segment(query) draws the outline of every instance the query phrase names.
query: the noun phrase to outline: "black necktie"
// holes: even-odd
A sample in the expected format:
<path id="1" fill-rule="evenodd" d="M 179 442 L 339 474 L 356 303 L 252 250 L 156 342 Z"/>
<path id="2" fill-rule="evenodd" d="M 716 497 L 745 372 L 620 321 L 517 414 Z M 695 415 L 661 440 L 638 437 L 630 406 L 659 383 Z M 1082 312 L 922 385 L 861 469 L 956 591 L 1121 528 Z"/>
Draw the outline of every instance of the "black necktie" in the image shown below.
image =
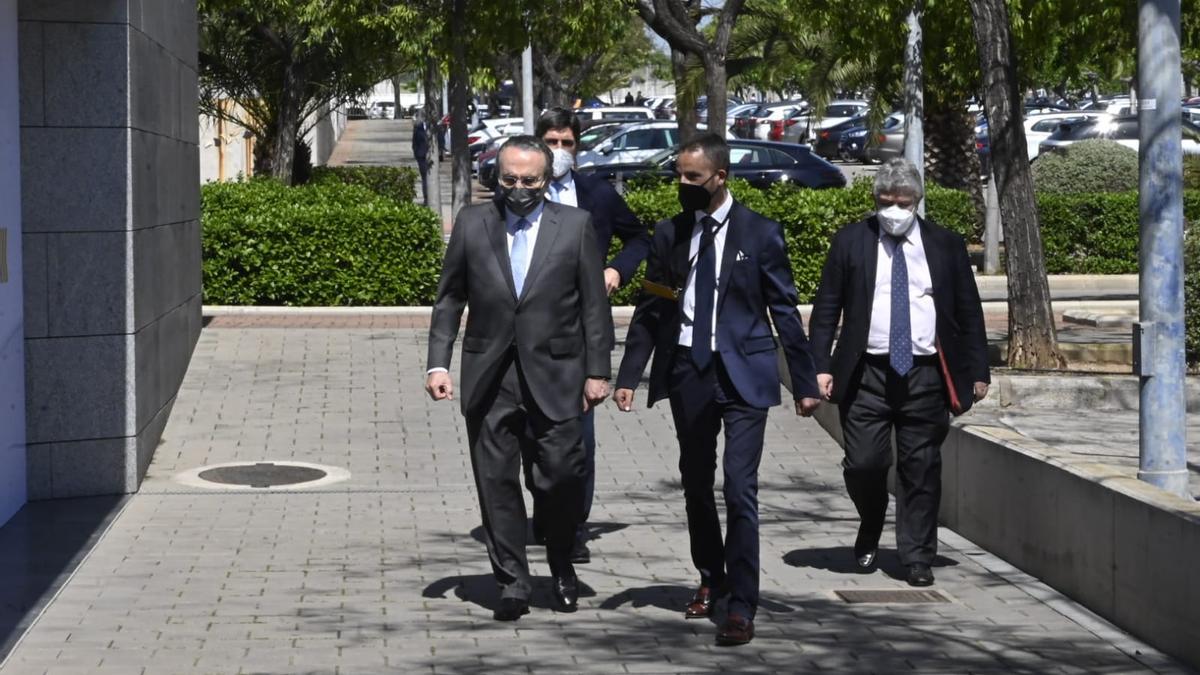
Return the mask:
<path id="1" fill-rule="evenodd" d="M 714 299 L 716 288 L 716 256 L 714 244 L 714 227 L 716 223 L 711 217 L 705 216 L 701 221 L 703 228 L 695 273 L 692 354 L 694 363 L 702 370 L 708 367 L 712 359 L 712 323 Z"/>

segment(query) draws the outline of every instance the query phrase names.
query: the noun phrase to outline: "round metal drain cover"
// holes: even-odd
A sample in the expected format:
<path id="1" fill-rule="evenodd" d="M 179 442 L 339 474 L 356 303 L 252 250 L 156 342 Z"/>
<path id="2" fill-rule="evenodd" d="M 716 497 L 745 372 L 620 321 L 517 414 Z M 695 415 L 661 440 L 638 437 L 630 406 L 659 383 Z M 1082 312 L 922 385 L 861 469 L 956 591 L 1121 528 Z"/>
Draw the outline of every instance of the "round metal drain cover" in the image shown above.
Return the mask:
<path id="1" fill-rule="evenodd" d="M 175 482 L 191 487 L 220 490 L 252 489 L 257 490 L 292 490 L 325 486 L 346 480 L 351 476 L 348 470 L 337 467 L 294 461 L 263 461 L 247 462 L 243 461 L 205 466 L 182 472 L 174 477 Z"/>
<path id="2" fill-rule="evenodd" d="M 312 482 L 325 477 L 327 472 L 316 468 L 267 462 L 230 466 L 208 469 L 197 474 L 200 479 L 221 484 L 265 488 Z"/>

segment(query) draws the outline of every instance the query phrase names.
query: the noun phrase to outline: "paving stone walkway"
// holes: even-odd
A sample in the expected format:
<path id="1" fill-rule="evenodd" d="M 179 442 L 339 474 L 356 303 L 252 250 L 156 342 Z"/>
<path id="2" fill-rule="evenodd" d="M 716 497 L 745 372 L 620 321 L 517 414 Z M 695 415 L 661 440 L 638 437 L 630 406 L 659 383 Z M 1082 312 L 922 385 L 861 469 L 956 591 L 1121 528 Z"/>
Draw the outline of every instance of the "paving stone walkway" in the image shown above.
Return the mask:
<path id="1" fill-rule="evenodd" d="M 665 406 L 625 415 L 606 405 L 597 416 L 599 480 L 592 526 L 593 563 L 578 568 L 586 589 L 579 613 L 563 614 L 550 610 L 549 576 L 540 550 L 530 554 L 537 580 L 533 612 L 513 625 L 489 619 L 497 598 L 480 534 L 478 513 L 457 404 L 432 404 L 422 392 L 425 337 L 422 329 L 208 328 L 203 332 L 175 409 L 140 493 L 130 498 L 106 534 L 0 668 L 4 675 L 54 673 L 678 673 L 682 672 L 997 673 L 1124 673 L 1189 671 L 957 536 L 944 530 L 935 586 L 950 602 L 918 605 L 850 605 L 834 594 L 841 589 L 905 590 L 889 526 L 879 572 L 854 574 L 850 550 L 857 522 L 841 485 L 838 448 L 816 424 L 777 407 L 770 416 L 761 473 L 763 594 L 756 641 L 742 648 L 716 648 L 712 622 L 685 622 L 680 612 L 696 576 L 690 565 L 673 433 Z M 346 468 L 349 480 L 307 491 L 207 490 L 180 485 L 173 476 L 214 462 L 298 460 Z"/>

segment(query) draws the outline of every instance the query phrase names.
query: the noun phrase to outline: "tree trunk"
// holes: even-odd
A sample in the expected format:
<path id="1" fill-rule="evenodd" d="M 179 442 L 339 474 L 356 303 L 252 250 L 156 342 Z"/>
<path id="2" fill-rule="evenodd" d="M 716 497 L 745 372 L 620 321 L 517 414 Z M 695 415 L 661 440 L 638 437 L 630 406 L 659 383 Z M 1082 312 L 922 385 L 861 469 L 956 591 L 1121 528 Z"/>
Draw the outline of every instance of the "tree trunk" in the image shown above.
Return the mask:
<path id="1" fill-rule="evenodd" d="M 725 54 L 707 51 L 702 57 L 705 73 L 705 77 L 707 101 L 707 125 L 708 131 L 719 134 L 724 137 L 727 126 L 727 76 Z"/>
<path id="2" fill-rule="evenodd" d="M 694 95 L 689 95 L 686 82 L 687 78 L 686 69 L 688 57 L 686 53 L 673 48 L 671 52 L 672 69 L 674 78 L 676 97 L 676 116 L 681 144 L 687 142 L 696 136 L 697 115 L 695 109 Z"/>
<path id="3" fill-rule="evenodd" d="M 441 118 L 440 94 L 441 90 L 441 77 L 438 59 L 433 56 L 427 56 L 423 71 L 423 88 L 425 92 L 424 115 L 427 137 L 426 163 L 428 167 L 426 185 L 426 206 L 437 214 L 440 222 L 443 216 L 442 211 L 440 179 L 440 158 L 439 145 L 436 137 L 439 133 L 438 124 Z"/>
<path id="4" fill-rule="evenodd" d="M 942 102 L 935 98 L 929 101 L 925 109 L 923 129 L 925 136 L 925 180 L 947 188 L 966 191 L 969 195 L 976 212 L 976 233 L 982 233 L 985 211 L 985 202 L 982 183 L 979 177 L 982 171 L 975 145 L 974 126 L 974 115 L 965 111 L 965 101 Z"/>
<path id="5" fill-rule="evenodd" d="M 269 148 L 269 170 L 271 175 L 287 185 L 292 185 L 294 174 L 295 149 L 301 123 L 300 116 L 303 105 L 305 81 L 304 67 L 290 60 L 283 71 L 283 86 L 276 114 L 275 137 L 268 140 Z"/>
<path id="6" fill-rule="evenodd" d="M 467 34 L 466 15 L 467 0 L 451 0 L 452 6 L 449 37 L 452 45 L 449 80 L 450 96 L 452 172 L 452 218 L 456 218 L 461 208 L 471 203 L 471 173 L 469 149 L 467 145 L 468 103 L 468 67 L 465 41 L 460 37 Z"/>
<path id="7" fill-rule="evenodd" d="M 400 90 L 401 86 L 401 79 L 400 74 L 396 74 L 390 79 L 393 87 L 393 100 L 394 104 L 393 111 L 393 119 L 402 119 L 401 108 L 401 94 Z"/>
<path id="8" fill-rule="evenodd" d="M 1021 113 L 1022 100 L 1018 86 L 1017 67 L 1010 31 L 1008 8 L 1005 0 L 971 0 L 970 6 L 983 76 L 984 98 L 988 115 L 992 165 L 996 180 L 1005 239 L 1009 308 L 1009 339 L 1008 366 L 1016 368 L 1062 368 L 1067 363 L 1057 345 L 1056 330 L 1048 285 L 1031 172 L 1026 154 L 1026 143 Z"/>
<path id="9" fill-rule="evenodd" d="M 904 140 L 904 156 L 916 166 L 923 180 L 925 173 L 924 150 L 924 101 L 921 18 L 923 9 L 921 0 L 917 0 L 913 3 L 907 22 L 909 32 L 905 55 L 905 64 L 903 84 L 904 90 Z M 925 213 L 925 204 L 923 199 L 918 206 L 918 214 L 923 217 Z"/>

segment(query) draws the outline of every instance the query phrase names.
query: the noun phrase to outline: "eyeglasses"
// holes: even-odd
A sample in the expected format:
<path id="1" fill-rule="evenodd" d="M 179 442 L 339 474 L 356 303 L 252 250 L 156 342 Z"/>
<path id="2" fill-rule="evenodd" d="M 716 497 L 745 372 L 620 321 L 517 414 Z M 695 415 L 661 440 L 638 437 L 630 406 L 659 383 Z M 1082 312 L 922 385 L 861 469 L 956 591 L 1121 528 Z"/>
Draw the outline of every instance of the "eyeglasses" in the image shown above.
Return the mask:
<path id="1" fill-rule="evenodd" d="M 518 176 L 509 174 L 501 176 L 499 179 L 500 184 L 505 187 L 515 187 L 519 182 L 523 187 L 530 188 L 539 187 L 544 181 L 544 176 Z"/>

